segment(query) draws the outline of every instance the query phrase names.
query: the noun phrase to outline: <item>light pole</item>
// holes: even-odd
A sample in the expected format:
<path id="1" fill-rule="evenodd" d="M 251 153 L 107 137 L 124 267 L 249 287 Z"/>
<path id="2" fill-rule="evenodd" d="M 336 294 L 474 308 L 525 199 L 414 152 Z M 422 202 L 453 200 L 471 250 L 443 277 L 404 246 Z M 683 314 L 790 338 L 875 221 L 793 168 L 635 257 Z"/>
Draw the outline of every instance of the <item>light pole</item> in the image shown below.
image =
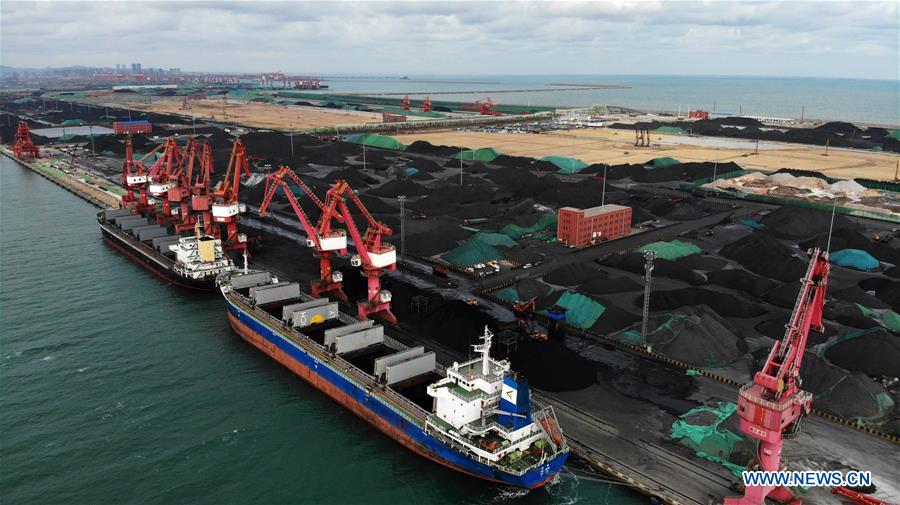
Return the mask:
<path id="1" fill-rule="evenodd" d="M 192 120 L 192 131 L 194 135 L 196 135 L 195 118 L 194 114 L 192 112 L 191 116 Z"/>
<path id="2" fill-rule="evenodd" d="M 93 125 L 89 125 L 90 138 L 91 144 L 91 153 L 92 157 L 96 157 L 95 153 L 94 140 L 92 129 Z"/>
<path id="3" fill-rule="evenodd" d="M 362 144 L 363 150 L 363 171 L 367 170 L 366 169 L 366 145 L 364 140 Z"/>
<path id="4" fill-rule="evenodd" d="M 644 253 L 645 259 L 645 280 L 642 317 L 641 332 L 641 344 L 642 348 L 647 349 L 647 337 L 649 320 L 650 302 L 650 297 L 652 273 L 654 267 L 653 262 L 656 256 L 655 250 L 648 250 Z"/>
<path id="5" fill-rule="evenodd" d="M 400 208 L 400 257 L 401 263 L 404 259 L 405 255 L 405 205 L 406 195 L 399 195 L 398 200 Z"/>
<path id="6" fill-rule="evenodd" d="M 463 151 L 461 150 L 459 154 L 460 164 L 460 187 L 462 187 L 463 183 Z"/>
<path id="7" fill-rule="evenodd" d="M 601 206 L 605 205 L 605 193 L 606 185 L 607 171 L 608 165 L 604 165 L 604 174 L 603 179 Z"/>
<path id="8" fill-rule="evenodd" d="M 294 156 L 294 151 L 293 132 L 293 128 L 291 125 L 290 132 L 290 138 L 291 154 L 291 158 L 295 157 Z"/>
<path id="9" fill-rule="evenodd" d="M 711 182 L 715 182 L 717 173 L 718 157 L 718 153 L 719 149 L 717 148 L 716 147 L 715 158 L 713 176 Z"/>

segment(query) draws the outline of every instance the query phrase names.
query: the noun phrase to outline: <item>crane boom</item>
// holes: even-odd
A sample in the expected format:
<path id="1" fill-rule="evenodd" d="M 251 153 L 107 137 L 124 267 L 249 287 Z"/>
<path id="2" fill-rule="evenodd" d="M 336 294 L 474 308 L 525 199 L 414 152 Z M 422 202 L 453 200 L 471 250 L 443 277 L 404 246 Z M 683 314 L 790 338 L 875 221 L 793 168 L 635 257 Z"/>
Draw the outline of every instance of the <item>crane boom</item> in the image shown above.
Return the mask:
<path id="1" fill-rule="evenodd" d="M 347 250 L 346 234 L 343 230 L 330 228 L 330 222 L 327 230 L 322 230 L 322 223 L 326 221 L 320 217 L 318 225 L 314 226 L 311 220 L 298 201 L 286 178 L 295 183 L 314 201 L 320 210 L 324 210 L 325 205 L 313 192 L 288 166 L 282 166 L 277 172 L 270 174 L 267 178 L 267 186 L 263 201 L 259 209 L 260 216 L 265 217 L 269 206 L 278 188 L 282 189 L 293 209 L 307 236 L 307 245 L 314 248 L 320 261 L 320 278 L 311 282 L 311 292 L 314 297 L 319 297 L 324 294 L 330 294 L 346 302 L 347 298 L 342 289 L 342 272 L 332 270 L 331 259 L 334 253 L 346 254 Z"/>
<path id="2" fill-rule="evenodd" d="M 800 389 L 801 383 L 800 371 L 809 331 L 823 331 L 822 318 L 830 266 L 828 253 L 817 248 L 808 251 L 810 261 L 806 274 L 801 280 L 801 288 L 783 339 L 774 343 L 762 369 L 754 375 L 753 381 L 741 388 L 738 400 L 738 412 L 741 430 L 746 434 L 759 440 L 757 460 L 762 471 L 779 471 L 781 464 L 781 456 L 784 438 L 798 432 L 802 416 L 810 412 L 812 395 Z M 800 504 L 787 488 L 773 486 L 747 486 L 743 497 L 725 498 L 724 505 L 765 505 L 767 497 L 782 503 Z"/>

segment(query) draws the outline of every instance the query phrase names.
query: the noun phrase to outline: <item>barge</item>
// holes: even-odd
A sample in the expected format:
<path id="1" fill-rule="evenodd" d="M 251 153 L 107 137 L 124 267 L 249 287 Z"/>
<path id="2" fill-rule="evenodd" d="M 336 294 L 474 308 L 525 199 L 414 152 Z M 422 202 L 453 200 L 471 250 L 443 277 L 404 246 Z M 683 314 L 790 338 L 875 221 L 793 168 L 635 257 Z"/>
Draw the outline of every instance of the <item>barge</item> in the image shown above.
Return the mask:
<path id="1" fill-rule="evenodd" d="M 480 357 L 444 368 L 436 363 L 435 355 L 421 346 L 410 348 L 386 336 L 382 326 L 341 313 L 337 302 L 302 294 L 298 283 L 282 282 L 270 272 L 245 269 L 222 274 L 217 282 L 227 305 L 229 324 L 240 337 L 373 426 L 413 452 L 455 470 L 483 479 L 524 488 L 539 488 L 554 478 L 560 471 L 570 451 L 551 406 L 533 410 L 527 380 L 511 371 L 509 362 L 490 357 L 492 334 L 485 328 L 481 344 L 473 346 Z"/>
<path id="2" fill-rule="evenodd" d="M 234 262 L 225 254 L 220 240 L 197 232 L 193 235 L 185 236 L 173 233 L 172 227 L 157 223 L 155 219 L 147 217 L 130 209 L 105 209 L 97 214 L 97 220 L 104 240 L 125 255 L 157 276 L 170 283 L 186 289 L 212 292 L 216 291 L 216 276 L 235 270 Z"/>

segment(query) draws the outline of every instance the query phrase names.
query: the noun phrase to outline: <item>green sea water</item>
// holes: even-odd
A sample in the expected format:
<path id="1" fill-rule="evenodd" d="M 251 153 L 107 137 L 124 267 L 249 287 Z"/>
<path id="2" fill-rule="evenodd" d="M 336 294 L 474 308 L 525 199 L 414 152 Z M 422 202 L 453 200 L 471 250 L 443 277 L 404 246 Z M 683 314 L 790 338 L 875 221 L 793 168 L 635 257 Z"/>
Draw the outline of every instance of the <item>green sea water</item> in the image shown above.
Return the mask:
<path id="1" fill-rule="evenodd" d="M 96 208 L 6 158 L 0 157 L 0 462 L 0 500 L 6 504 L 112 504 L 131 503 L 226 504 L 377 503 L 528 504 L 641 504 L 647 500 L 619 486 L 611 486 L 569 469 L 543 490 L 527 491 L 491 484 L 451 471 L 415 455 L 372 428 L 239 339 L 227 325 L 223 302 L 215 295 L 200 296 L 170 287 L 102 242 L 95 218 Z"/>

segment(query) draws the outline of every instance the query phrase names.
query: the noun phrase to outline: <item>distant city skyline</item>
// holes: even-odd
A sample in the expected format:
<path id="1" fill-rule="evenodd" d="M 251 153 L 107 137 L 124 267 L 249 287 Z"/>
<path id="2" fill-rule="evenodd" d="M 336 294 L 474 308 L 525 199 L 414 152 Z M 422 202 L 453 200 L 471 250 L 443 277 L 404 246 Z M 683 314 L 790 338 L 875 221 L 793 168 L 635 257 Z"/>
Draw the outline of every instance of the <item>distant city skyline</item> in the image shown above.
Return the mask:
<path id="1" fill-rule="evenodd" d="M 277 71 L 305 75 L 677 75 L 863 78 L 897 80 L 900 73 L 900 5 L 896 2 L 506 2 L 390 2 L 33 2 L 7 1 L 0 3 L 0 61 L 4 66 L 32 68 L 80 66 L 112 68 L 139 62 L 145 67 L 232 73 Z"/>

